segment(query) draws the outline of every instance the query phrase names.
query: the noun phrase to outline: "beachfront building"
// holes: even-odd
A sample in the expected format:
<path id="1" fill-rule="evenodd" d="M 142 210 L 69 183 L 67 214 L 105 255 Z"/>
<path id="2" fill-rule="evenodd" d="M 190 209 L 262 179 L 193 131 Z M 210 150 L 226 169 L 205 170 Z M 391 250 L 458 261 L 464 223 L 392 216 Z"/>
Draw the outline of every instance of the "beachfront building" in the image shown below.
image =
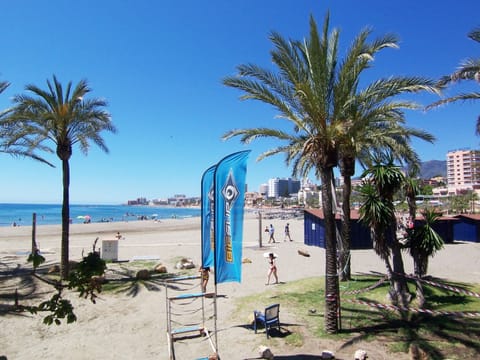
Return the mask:
<path id="1" fill-rule="evenodd" d="M 480 150 L 458 149 L 447 152 L 447 186 L 449 195 L 456 195 L 461 194 L 467 191 L 480 191 Z"/>
<path id="2" fill-rule="evenodd" d="M 257 192 L 245 192 L 245 206 L 248 207 L 255 207 L 263 204 L 263 195 Z"/>
<path id="3" fill-rule="evenodd" d="M 267 197 L 268 193 L 268 184 L 266 183 L 264 183 L 259 186 L 259 192 L 262 196 Z"/>
<path id="4" fill-rule="evenodd" d="M 127 205 L 148 205 L 148 201 L 145 197 L 141 197 L 134 200 L 129 200 L 127 201 Z"/>
<path id="5" fill-rule="evenodd" d="M 288 197 L 292 194 L 296 194 L 300 189 L 301 185 L 299 180 L 288 178 L 273 178 L 268 180 L 268 193 L 267 197 L 270 198 Z"/>

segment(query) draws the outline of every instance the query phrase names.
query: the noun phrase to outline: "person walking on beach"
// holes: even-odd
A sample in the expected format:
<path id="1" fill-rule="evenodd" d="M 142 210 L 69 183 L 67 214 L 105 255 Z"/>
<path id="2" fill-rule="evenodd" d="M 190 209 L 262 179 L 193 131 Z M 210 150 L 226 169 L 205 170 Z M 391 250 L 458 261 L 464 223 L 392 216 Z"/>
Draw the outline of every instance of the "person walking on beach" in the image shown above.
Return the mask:
<path id="1" fill-rule="evenodd" d="M 270 224 L 269 231 L 269 239 L 268 243 L 272 243 L 271 242 L 275 243 L 275 239 L 274 236 L 275 230 L 272 224 Z"/>
<path id="2" fill-rule="evenodd" d="M 278 279 L 276 263 L 275 261 L 276 257 L 274 253 L 269 253 L 268 257 L 269 267 L 267 278 L 267 282 L 266 285 L 269 285 L 270 283 L 270 279 L 272 275 L 272 273 L 275 279 L 275 284 L 278 284 Z"/>
<path id="3" fill-rule="evenodd" d="M 284 231 L 284 243 L 287 239 L 288 236 L 289 241 L 293 241 L 290 236 L 290 233 L 289 224 L 288 222 L 285 226 Z"/>

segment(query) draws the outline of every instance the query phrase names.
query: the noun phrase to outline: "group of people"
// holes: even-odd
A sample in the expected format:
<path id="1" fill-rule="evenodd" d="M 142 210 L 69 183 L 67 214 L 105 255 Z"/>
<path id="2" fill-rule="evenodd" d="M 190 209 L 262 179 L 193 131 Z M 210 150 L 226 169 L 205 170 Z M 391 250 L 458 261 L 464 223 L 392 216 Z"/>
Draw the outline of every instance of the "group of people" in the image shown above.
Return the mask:
<path id="1" fill-rule="evenodd" d="M 266 285 L 270 285 L 272 275 L 275 281 L 274 284 L 278 284 L 278 278 L 276 262 L 277 255 L 272 252 L 264 255 L 268 256 L 267 257 L 269 267 L 268 268 Z M 201 266 L 199 269 L 201 280 L 201 284 L 202 292 L 205 293 L 209 279 L 210 267 L 205 267 Z M 274 237 L 275 231 L 273 224 L 271 224 L 265 228 L 265 232 L 269 234 L 269 239 L 268 243 L 276 242 Z M 289 223 L 286 223 L 284 230 L 284 241 L 287 241 L 287 237 L 289 241 L 293 241 L 290 235 L 290 230 Z"/>
<path id="2" fill-rule="evenodd" d="M 273 253 L 268 253 L 268 262 L 269 266 L 267 276 L 267 280 L 266 285 L 269 285 L 271 280 L 272 274 L 275 280 L 274 284 L 278 284 L 278 276 L 277 271 L 276 260 L 277 256 Z M 273 224 L 271 224 L 265 228 L 265 232 L 269 234 L 269 238 L 268 243 L 276 243 L 275 236 L 275 230 Z M 284 242 L 288 241 L 293 241 L 290 234 L 290 230 L 289 223 L 286 223 L 284 230 Z"/>
<path id="3" fill-rule="evenodd" d="M 269 238 L 268 243 L 273 243 L 277 242 L 275 240 L 274 234 L 275 236 L 275 229 L 272 223 L 268 226 L 266 226 L 264 231 L 265 233 L 269 233 Z M 284 228 L 284 242 L 286 242 L 288 237 L 289 242 L 290 241 L 293 241 L 290 235 L 290 232 L 289 223 L 286 223 L 285 227 Z"/>

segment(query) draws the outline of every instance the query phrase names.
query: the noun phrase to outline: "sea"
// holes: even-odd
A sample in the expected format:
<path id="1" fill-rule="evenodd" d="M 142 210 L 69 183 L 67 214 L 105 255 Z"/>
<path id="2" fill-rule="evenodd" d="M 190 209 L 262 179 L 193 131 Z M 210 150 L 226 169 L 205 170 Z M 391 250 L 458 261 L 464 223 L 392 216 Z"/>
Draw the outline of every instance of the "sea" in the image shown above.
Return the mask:
<path id="1" fill-rule="evenodd" d="M 107 205 L 80 205 L 70 204 L 70 215 L 71 223 L 84 223 L 88 218 L 92 222 L 111 222 L 156 219 L 179 218 L 197 217 L 201 216 L 201 212 L 200 208 L 160 207 L 153 206 Z M 61 220 L 62 204 L 32 204 L 0 203 L 0 226 L 27 226 L 32 225 L 33 214 L 36 213 L 36 225 L 48 225 L 61 224 Z"/>

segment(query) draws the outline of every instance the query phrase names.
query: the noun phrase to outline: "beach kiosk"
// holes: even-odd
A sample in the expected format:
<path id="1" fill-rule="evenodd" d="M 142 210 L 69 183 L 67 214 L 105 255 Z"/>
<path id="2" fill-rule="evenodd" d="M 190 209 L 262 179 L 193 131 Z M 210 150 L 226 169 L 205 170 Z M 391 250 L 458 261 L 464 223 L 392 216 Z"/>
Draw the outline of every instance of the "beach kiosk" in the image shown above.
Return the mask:
<path id="1" fill-rule="evenodd" d="M 101 253 L 101 258 L 106 261 L 118 261 L 118 240 L 102 240 Z"/>

